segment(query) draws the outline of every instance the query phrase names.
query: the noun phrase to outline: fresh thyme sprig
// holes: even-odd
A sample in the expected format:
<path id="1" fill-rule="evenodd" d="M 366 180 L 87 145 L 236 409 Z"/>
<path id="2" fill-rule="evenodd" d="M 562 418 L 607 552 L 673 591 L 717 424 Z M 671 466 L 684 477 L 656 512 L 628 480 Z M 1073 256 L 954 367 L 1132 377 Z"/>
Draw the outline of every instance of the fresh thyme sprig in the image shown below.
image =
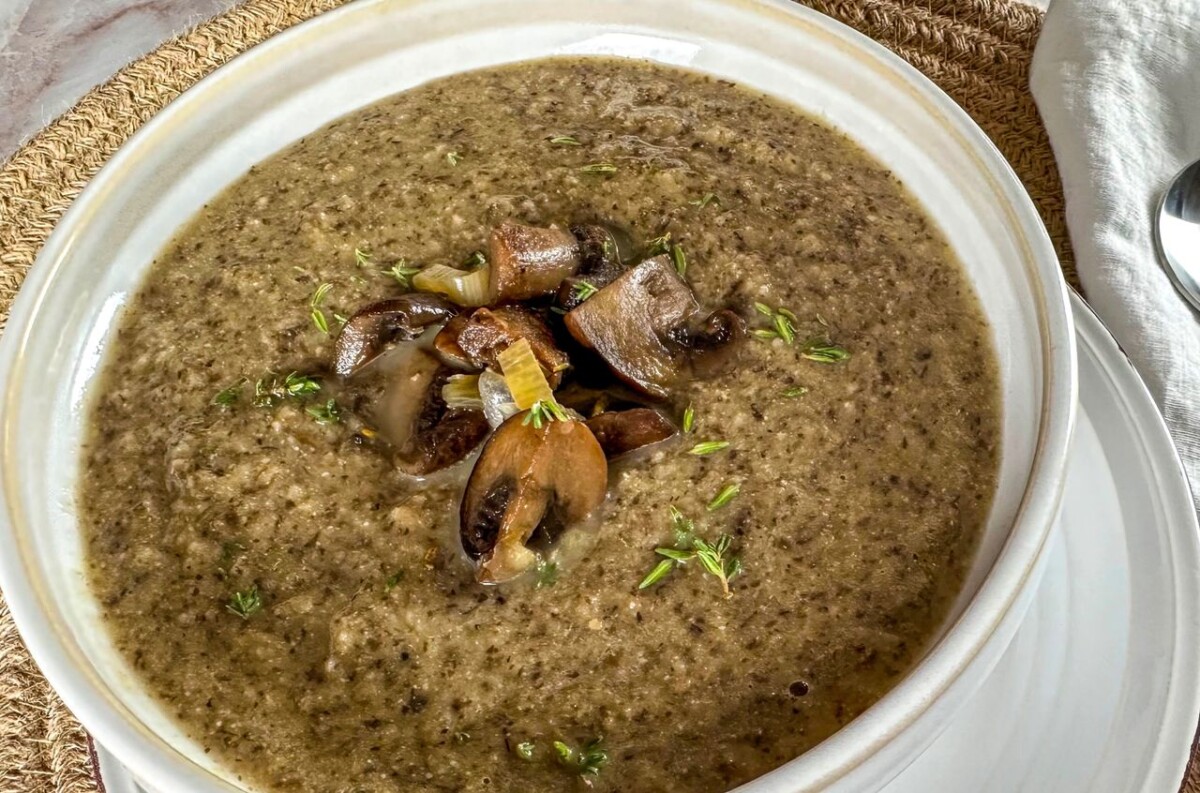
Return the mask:
<path id="1" fill-rule="evenodd" d="M 558 566 L 556 562 L 543 559 L 538 562 L 535 569 L 536 575 L 535 588 L 540 589 L 546 588 L 554 585 L 558 579 Z"/>
<path id="2" fill-rule="evenodd" d="M 532 424 L 535 429 L 540 429 L 546 424 L 553 420 L 568 421 L 570 417 L 562 406 L 554 399 L 539 400 L 531 406 L 522 422 L 525 426 Z"/>
<path id="3" fill-rule="evenodd" d="M 586 281 L 580 281 L 572 288 L 572 294 L 575 299 L 581 302 L 585 301 L 599 291 L 594 285 Z"/>
<path id="4" fill-rule="evenodd" d="M 703 209 L 710 204 L 714 204 L 721 205 L 721 199 L 716 193 L 705 193 L 700 199 L 690 201 L 689 204 L 698 208 Z"/>
<path id="5" fill-rule="evenodd" d="M 463 157 L 458 151 L 451 151 L 446 154 L 446 161 L 452 166 L 456 166 L 462 161 Z"/>
<path id="6" fill-rule="evenodd" d="M 721 440 L 715 441 L 706 441 L 695 444 L 692 448 L 688 450 L 688 454 L 695 456 L 704 456 L 724 450 L 730 446 L 730 442 Z"/>
<path id="7" fill-rule="evenodd" d="M 683 412 L 682 421 L 682 430 L 685 434 L 689 434 L 694 430 L 695 422 L 695 411 L 693 405 L 689 403 Z"/>
<path id="8" fill-rule="evenodd" d="M 522 741 L 514 746 L 514 752 L 522 759 L 528 761 L 533 759 L 534 753 L 537 745 L 532 741 Z"/>
<path id="9" fill-rule="evenodd" d="M 803 357 L 817 362 L 831 364 L 843 362 L 851 358 L 850 353 L 843 347 L 823 339 L 810 339 L 804 343 L 801 352 Z"/>
<path id="10" fill-rule="evenodd" d="M 711 512 L 725 506 L 740 494 L 740 484 L 736 483 L 731 483 L 724 486 L 710 502 L 706 506 L 707 511 Z"/>
<path id="11" fill-rule="evenodd" d="M 325 334 L 329 334 L 329 325 L 321 306 L 333 286 L 331 283 L 326 282 L 317 287 L 310 299 L 311 319 L 318 330 Z"/>
<path id="12" fill-rule="evenodd" d="M 657 547 L 654 552 L 663 558 L 639 584 L 639 589 L 645 589 L 659 582 L 677 567 L 685 565 L 693 559 L 697 560 L 704 570 L 718 579 L 726 599 L 732 595 L 728 584 L 744 571 L 740 558 L 730 554 L 733 538 L 724 533 L 711 543 L 696 535 L 693 521 L 682 514 L 676 507 L 671 506 L 672 529 L 675 539 L 674 547 Z"/>
<path id="13" fill-rule="evenodd" d="M 671 252 L 672 242 L 672 235 L 669 231 L 660 236 L 653 238 L 647 242 L 644 253 L 644 258 L 649 258 Z"/>
<path id="14" fill-rule="evenodd" d="M 253 614 L 261 609 L 263 605 L 261 595 L 257 585 L 253 585 L 249 590 L 235 592 L 226 605 L 227 610 L 243 619 L 247 619 Z"/>
<path id="15" fill-rule="evenodd" d="M 804 386 L 793 386 L 781 391 L 783 397 L 790 398 L 800 397 L 808 392 L 808 388 Z"/>
<path id="16" fill-rule="evenodd" d="M 390 268 L 382 272 L 392 277 L 400 285 L 405 288 L 411 288 L 411 277 L 420 272 L 420 268 L 413 267 L 409 267 L 405 259 L 403 257 Z"/>
<path id="17" fill-rule="evenodd" d="M 601 746 L 603 738 L 598 737 L 576 749 L 562 741 L 554 741 L 553 746 L 557 755 L 559 762 L 582 776 L 593 776 L 598 775 L 601 769 L 609 760 L 608 754 Z"/>
<path id="18" fill-rule="evenodd" d="M 682 277 L 686 274 L 688 264 L 686 255 L 681 245 L 676 243 L 671 246 L 670 254 L 672 261 L 678 274 Z"/>
<path id="19" fill-rule="evenodd" d="M 240 378 L 234 383 L 219 392 L 211 399 L 210 404 L 224 408 L 231 408 L 240 400 L 243 387 L 247 382 L 246 378 Z"/>
<path id="20" fill-rule="evenodd" d="M 319 424 L 326 425 L 340 422 L 341 418 L 340 407 L 334 399 L 329 399 L 324 405 L 314 405 L 306 408 L 306 413 L 314 419 Z"/>
<path id="21" fill-rule="evenodd" d="M 353 251 L 357 267 L 366 267 L 371 263 L 372 255 L 369 251 L 355 247 Z"/>
<path id="22" fill-rule="evenodd" d="M 299 399 L 312 394 L 318 393 L 321 389 L 321 384 L 318 378 L 293 372 L 281 380 L 273 373 L 256 381 L 253 403 L 255 407 L 272 407 L 285 398 L 292 398 Z"/>
<path id="23" fill-rule="evenodd" d="M 771 324 L 771 329 L 756 329 L 753 334 L 758 338 L 766 340 L 777 338 L 783 339 L 786 344 L 790 345 L 794 343 L 796 337 L 795 324 L 798 320 L 795 314 L 786 308 L 773 309 L 765 304 L 756 302 L 754 306 L 756 311 L 767 318 Z"/>

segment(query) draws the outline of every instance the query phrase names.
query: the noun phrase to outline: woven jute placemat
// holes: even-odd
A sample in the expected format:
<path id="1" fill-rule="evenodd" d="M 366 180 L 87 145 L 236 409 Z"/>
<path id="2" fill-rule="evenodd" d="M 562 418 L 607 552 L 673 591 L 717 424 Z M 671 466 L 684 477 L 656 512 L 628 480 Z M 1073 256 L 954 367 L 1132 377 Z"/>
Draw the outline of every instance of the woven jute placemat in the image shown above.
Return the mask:
<path id="1" fill-rule="evenodd" d="M 0 328 L 24 275 L 58 219 L 103 163 L 132 133 L 179 94 L 228 60 L 280 31 L 342 4 L 343 0 L 252 0 L 175 38 L 124 69 L 35 136 L 0 168 Z M 1027 86 L 1030 57 L 1042 20 L 1040 12 L 1008 0 L 808 0 L 808 4 L 883 43 L 928 75 L 970 113 L 1012 163 L 1041 212 L 1070 282 L 1076 281 L 1064 220 L 1062 190 L 1053 157 Z M 93 793 L 98 790 L 87 736 L 46 684 L 21 643 L 5 605 L 0 598 L 0 792 Z M 1200 786 L 1187 785 L 1188 793 L 1200 793 Z"/>

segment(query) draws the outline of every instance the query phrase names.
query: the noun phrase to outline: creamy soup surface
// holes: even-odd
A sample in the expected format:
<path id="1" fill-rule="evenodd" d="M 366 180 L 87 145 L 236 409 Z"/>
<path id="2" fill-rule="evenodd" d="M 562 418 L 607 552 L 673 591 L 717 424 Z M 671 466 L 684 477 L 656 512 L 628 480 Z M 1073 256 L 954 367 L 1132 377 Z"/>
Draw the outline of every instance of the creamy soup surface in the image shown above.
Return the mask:
<path id="1" fill-rule="evenodd" d="M 714 78 L 655 65 L 603 59 L 555 59 L 454 75 L 340 118 L 251 170 L 199 213 L 161 254 L 124 315 L 96 392 L 81 488 L 90 579 L 115 643 L 144 683 L 193 738 L 250 788 L 265 791 L 560 791 L 588 785 L 598 791 L 723 791 L 780 766 L 834 733 L 893 687 L 925 649 L 958 593 L 991 504 L 999 458 L 998 374 L 987 325 L 964 272 L 934 224 L 895 178 L 847 137 L 789 105 Z M 326 372 L 340 320 L 367 303 L 407 292 L 394 266 L 461 265 L 504 220 L 542 226 L 602 222 L 624 230 L 634 251 L 668 232 L 687 254 L 686 280 L 705 307 L 736 306 L 754 331 L 774 327 L 753 303 L 792 311 L 797 339 L 750 337 L 732 371 L 681 386 L 661 408 L 676 418 L 691 404 L 693 431 L 610 468 L 609 494 L 594 528 L 576 534 L 551 569 L 499 586 L 480 585 L 458 539 L 458 507 L 469 463 L 417 483 L 344 420 L 328 420 L 328 400 L 342 398 L 336 378 L 322 373 L 319 392 L 253 404 L 255 383 L 274 374 Z M 638 589 L 672 541 L 672 505 L 708 539 L 727 533 L 745 571 L 729 583 L 730 595 L 695 560 Z M 808 338 L 834 342 L 850 356 L 832 364 L 806 357 Z M 710 455 L 688 454 L 694 443 L 728 441 Z M 706 507 L 729 484 L 740 488 L 723 506 Z M 313 322 L 313 295 L 330 284 L 316 304 L 330 331 Z"/>

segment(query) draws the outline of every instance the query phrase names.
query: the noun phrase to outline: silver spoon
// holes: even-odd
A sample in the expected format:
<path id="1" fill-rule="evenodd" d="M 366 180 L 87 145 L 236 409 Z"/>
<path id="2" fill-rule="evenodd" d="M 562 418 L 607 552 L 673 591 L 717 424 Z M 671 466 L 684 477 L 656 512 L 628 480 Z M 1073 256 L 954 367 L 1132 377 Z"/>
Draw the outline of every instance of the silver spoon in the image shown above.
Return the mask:
<path id="1" fill-rule="evenodd" d="M 1200 312 L 1200 160 L 1186 167 L 1174 178 L 1163 196 L 1155 223 L 1155 242 L 1164 267 L 1178 290 L 1196 310 Z"/>

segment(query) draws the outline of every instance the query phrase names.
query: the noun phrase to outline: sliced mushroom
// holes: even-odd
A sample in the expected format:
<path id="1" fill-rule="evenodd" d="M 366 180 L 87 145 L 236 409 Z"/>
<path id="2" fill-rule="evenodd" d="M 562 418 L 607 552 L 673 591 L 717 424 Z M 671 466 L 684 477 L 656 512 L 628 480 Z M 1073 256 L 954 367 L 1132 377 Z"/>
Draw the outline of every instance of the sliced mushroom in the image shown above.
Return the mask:
<path id="1" fill-rule="evenodd" d="M 517 306 L 503 306 L 495 309 L 479 308 L 466 317 L 455 317 L 435 338 L 434 345 L 441 357 L 448 362 L 462 360 L 475 369 L 489 367 L 499 370 L 498 355 L 511 345 L 524 337 L 529 342 L 534 355 L 544 372 L 551 388 L 557 387 L 570 362 L 566 354 L 557 348 L 552 334 L 536 311 Z"/>
<path id="2" fill-rule="evenodd" d="M 676 427 L 659 411 L 649 408 L 635 408 L 626 410 L 603 412 L 586 421 L 609 460 L 616 458 L 633 451 L 667 440 L 676 434 Z"/>
<path id="3" fill-rule="evenodd" d="M 596 290 L 603 288 L 617 279 L 624 271 L 619 255 L 616 237 L 607 227 L 597 225 L 572 226 L 571 231 L 579 242 L 581 264 L 576 274 L 565 279 L 559 289 L 556 300 L 560 306 L 568 310 L 572 309 L 585 299 L 581 287 L 585 284 Z"/>
<path id="4" fill-rule="evenodd" d="M 525 300 L 554 293 L 566 278 L 574 273 L 581 264 L 579 245 L 574 236 L 566 231 L 555 227 L 541 228 L 506 222 L 493 229 L 489 242 L 490 290 L 494 300 L 498 302 Z"/>
<path id="5" fill-rule="evenodd" d="M 668 256 L 659 256 L 644 261 L 627 271 L 611 284 L 565 315 L 565 323 L 572 336 L 584 346 L 596 351 L 619 377 L 636 388 L 656 398 L 665 398 L 680 373 L 685 348 L 672 338 L 672 332 L 698 313 L 699 307 L 691 290 L 678 274 Z"/>
<path id="6" fill-rule="evenodd" d="M 453 368 L 467 371 L 474 370 L 479 368 L 458 344 L 458 338 L 468 321 L 469 314 L 458 314 L 447 322 L 435 337 L 432 344 L 435 353 L 442 362 Z"/>
<path id="7" fill-rule="evenodd" d="M 732 309 L 722 309 L 714 312 L 697 325 L 681 329 L 674 338 L 689 350 L 689 358 L 696 376 L 707 377 L 729 370 L 736 361 L 741 345 L 747 334 L 746 321 Z"/>
<path id="8" fill-rule="evenodd" d="M 394 464 L 403 472 L 416 476 L 424 476 L 459 462 L 478 446 L 490 429 L 482 410 L 448 408 L 442 396 L 442 387 L 454 372 L 425 351 L 415 348 L 407 351 L 388 371 L 379 373 L 376 378 L 383 378 L 382 394 L 357 410 L 366 414 L 381 438 L 395 448 Z"/>
<path id="9" fill-rule="evenodd" d="M 440 296 L 428 294 L 409 294 L 401 297 L 377 302 L 359 310 L 347 322 L 335 342 L 333 367 L 336 374 L 342 377 L 348 377 L 378 355 L 390 342 L 416 339 L 428 327 L 453 317 L 458 311 L 456 306 Z"/>
<path id="10" fill-rule="evenodd" d="M 506 420 L 487 441 L 467 483 L 460 509 L 460 537 L 466 555 L 477 565 L 476 578 L 480 583 L 499 583 L 513 579 L 534 565 L 538 554 L 527 545 L 539 532 L 552 539 L 555 534 L 583 522 L 604 500 L 607 484 L 607 463 L 602 448 L 588 427 L 581 421 L 549 421 L 539 428 L 523 422 L 528 414 L 522 412 Z"/>

